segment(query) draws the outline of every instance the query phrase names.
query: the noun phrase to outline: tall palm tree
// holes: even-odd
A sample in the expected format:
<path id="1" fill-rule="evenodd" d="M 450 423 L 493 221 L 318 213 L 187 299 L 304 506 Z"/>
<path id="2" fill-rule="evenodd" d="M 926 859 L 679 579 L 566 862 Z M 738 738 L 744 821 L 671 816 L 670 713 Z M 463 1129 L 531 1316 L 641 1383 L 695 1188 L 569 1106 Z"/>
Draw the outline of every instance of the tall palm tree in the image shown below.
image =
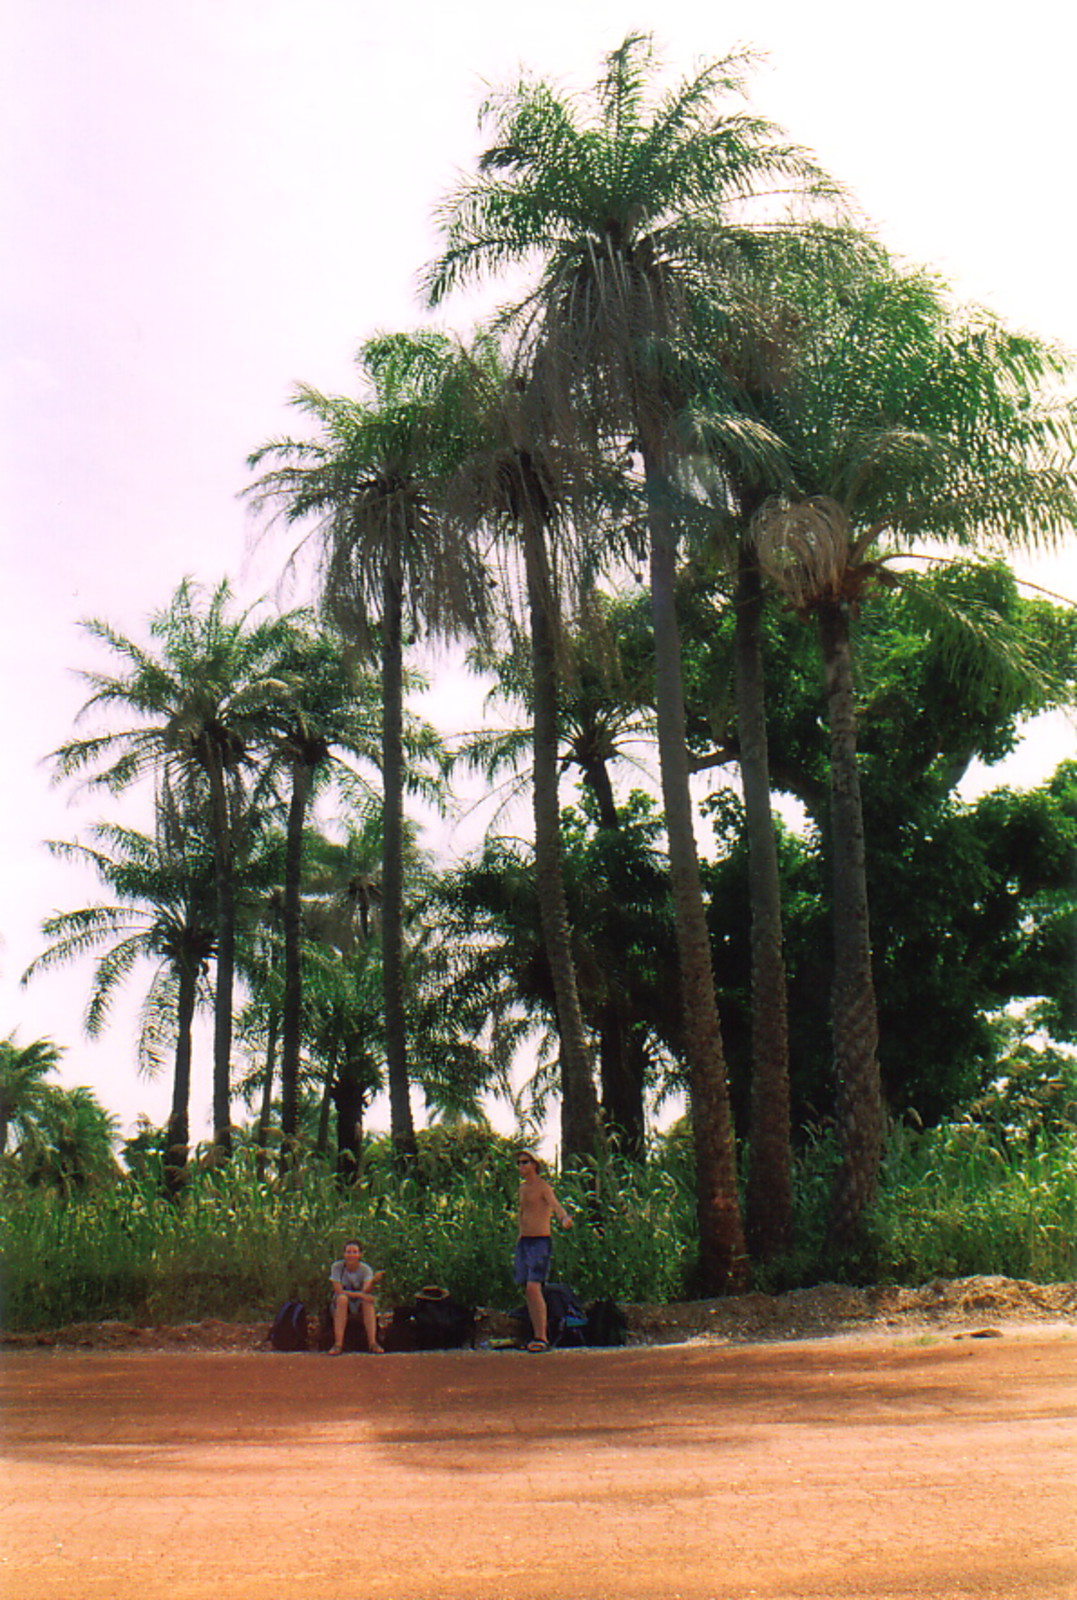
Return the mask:
<path id="1" fill-rule="evenodd" d="M 543 934 L 554 989 L 562 1074 L 562 1158 L 595 1154 L 602 1138 L 589 1043 L 580 1003 L 561 862 L 559 775 L 560 678 L 565 654 L 561 611 L 580 589 L 585 562 L 579 537 L 572 537 L 572 500 L 585 483 L 574 455 L 550 439 L 528 376 L 507 369 L 494 339 L 486 335 L 460 354 L 462 399 L 473 408 L 473 445 L 447 486 L 446 509 L 466 537 L 485 527 L 495 534 L 503 557 L 504 595 L 513 595 L 513 562 L 523 557 L 530 708 L 532 715 L 532 795 L 535 838 L 535 871 Z"/>
<path id="2" fill-rule="evenodd" d="M 766 724 L 762 635 L 763 584 L 756 551 L 749 540 L 738 541 L 735 599 L 735 689 L 737 709 L 738 761 L 743 791 L 749 862 L 752 1036 L 752 1082 L 746 1218 L 749 1245 L 754 1257 L 769 1261 L 792 1246 L 793 1214 L 787 986 L 784 955 L 778 847 L 772 808 L 769 754 Z"/>
<path id="3" fill-rule="evenodd" d="M 1066 371 L 1061 354 L 1031 337 L 1011 332 L 983 312 L 959 313 L 938 283 L 925 274 L 900 271 L 879 257 L 850 265 L 849 274 L 800 284 L 803 312 L 789 355 L 792 380 L 775 391 L 770 425 L 784 442 L 798 492 L 768 499 L 757 514 L 755 538 L 763 568 L 790 602 L 817 621 L 830 725 L 830 844 L 835 948 L 832 1011 L 842 1161 L 834 1194 L 834 1236 L 841 1245 L 851 1243 L 876 1186 L 883 1131 L 863 819 L 856 748 L 857 725 L 853 665 L 855 616 L 874 584 L 912 581 L 885 564 L 924 540 L 979 546 L 1050 543 L 1077 526 L 1074 411 L 1051 398 L 1048 384 Z M 1007 641 L 990 619 L 965 613 L 964 634 L 984 650 L 1008 651 L 1012 670 L 1033 678 L 1037 670 L 1018 640 Z M 944 599 L 936 586 L 921 597 L 939 607 Z"/>
<path id="4" fill-rule="evenodd" d="M 403 994 L 403 796 L 404 792 L 403 711 L 405 625 L 447 639 L 481 626 L 487 607 L 487 574 L 478 549 L 457 539 L 454 530 L 435 511 L 437 494 L 461 453 L 460 415 L 445 381 L 456 359 L 451 341 L 434 335 L 372 339 L 360 351 L 359 366 L 365 392 L 361 399 L 324 395 L 310 388 L 299 389 L 294 402 L 319 428 L 313 439 L 271 441 L 250 457 L 252 469 L 276 462 L 250 489 L 256 505 L 278 504 L 289 523 L 313 518 L 321 546 L 321 583 L 325 605 L 351 640 L 380 658 L 382 703 L 382 768 L 385 820 L 382 863 L 383 971 L 392 1135 L 395 1148 L 403 1158 L 415 1152 Z"/>
<path id="5" fill-rule="evenodd" d="M 648 663 L 632 662 L 618 630 L 632 615 L 626 606 L 593 588 L 581 596 L 575 616 L 561 628 L 561 684 L 558 695 L 558 761 L 561 768 L 576 768 L 586 790 L 591 794 L 600 827 L 614 834 L 622 831 L 610 770 L 612 763 L 637 761 L 632 746 L 654 744 L 652 680 Z M 610 982 L 597 1026 L 604 1130 L 626 1152 L 642 1156 L 645 1142 L 644 1109 L 644 1058 L 630 995 L 609 973 Z M 517 768 L 525 748 L 520 729 L 485 730 L 464 743 L 461 755 L 493 782 L 506 768 Z M 532 707 L 535 692 L 530 653 L 516 647 L 483 660 L 498 676 L 491 696 Z"/>
<path id="6" fill-rule="evenodd" d="M 524 81 L 485 106 L 494 137 L 481 158 L 479 176 L 465 181 L 441 212 L 447 246 L 426 277 L 432 301 L 478 274 L 541 256 L 542 279 L 528 307 L 536 368 L 560 415 L 599 417 L 605 430 L 629 442 L 642 459 L 650 554 L 660 760 L 667 823 L 695 1134 L 702 1279 L 711 1291 L 742 1281 L 746 1265 L 723 1054 L 692 820 L 675 586 L 679 534 L 671 482 L 679 448 L 676 421 L 685 393 L 677 379 L 678 349 L 696 298 L 711 294 L 724 260 L 759 251 L 775 223 L 775 190 L 829 198 L 834 191 L 807 155 L 784 142 L 770 124 L 737 108 L 727 112 L 719 102 L 741 95 L 749 57 L 739 53 L 707 66 L 662 97 L 652 95 L 653 65 L 648 38 L 634 34 L 609 56 L 586 119 L 573 101 L 545 82 Z"/>
<path id="7" fill-rule="evenodd" d="M 114 994 L 141 962 L 151 963 L 153 973 L 143 1006 L 138 1058 L 143 1070 L 152 1075 L 160 1068 L 162 1045 L 170 1041 L 173 1052 L 173 1088 L 166 1140 L 165 1178 L 168 1191 L 175 1194 L 183 1183 L 188 1155 L 193 1020 L 200 993 L 207 1000 L 205 974 L 216 948 L 215 870 L 212 853 L 205 840 L 167 797 L 159 812 L 157 834 L 151 837 L 125 827 L 99 823 L 93 831 L 96 845 L 51 841 L 48 848 L 60 857 L 89 863 L 120 902 L 54 914 L 43 923 L 42 931 L 52 942 L 22 975 L 24 983 L 40 972 L 98 952 L 85 1018 L 86 1034 L 98 1038 L 106 1024 Z"/>
<path id="8" fill-rule="evenodd" d="M 70 741 L 52 756 L 57 778 L 88 775 L 89 782 L 119 793 L 147 775 L 177 774 L 200 785 L 207 797 L 207 827 L 215 862 L 217 913 L 213 1086 L 213 1145 L 225 1154 L 231 1151 L 231 1058 L 236 950 L 235 862 L 258 806 L 252 807 L 247 778 L 254 752 L 267 733 L 267 712 L 279 695 L 278 659 L 284 624 L 277 617 L 257 618 L 254 607 L 233 615 L 231 589 L 225 579 L 208 595 L 191 579 L 184 579 L 166 608 L 152 616 L 149 633 L 157 649 L 143 647 L 99 619 L 84 623 L 85 630 L 121 660 L 124 669 L 115 675 L 88 670 L 81 674 L 93 691 L 80 713 L 117 710 L 136 719 L 133 725 Z"/>
<path id="9" fill-rule="evenodd" d="M 313 630 L 313 618 L 292 619 L 278 664 L 282 693 L 273 711 L 275 757 L 287 771 L 289 787 L 283 894 L 281 904 L 284 968 L 280 1020 L 280 1044 L 282 1157 L 287 1158 L 298 1132 L 298 1101 L 303 999 L 302 918 L 303 861 L 306 824 L 314 792 L 344 752 L 376 764 L 379 755 L 377 690 L 370 677 L 348 659 L 340 641 Z"/>
<path id="10" fill-rule="evenodd" d="M 698 389 L 682 417 L 682 425 L 697 454 L 682 466 L 682 486 L 706 502 L 710 541 L 723 570 L 732 569 L 734 739 L 706 758 L 711 765 L 736 759 L 742 785 L 747 853 L 750 924 L 751 1081 L 745 1218 L 748 1246 L 754 1260 L 771 1260 L 792 1246 L 793 1214 L 788 1005 L 777 837 L 772 803 L 763 646 L 764 585 L 751 529 L 753 515 L 770 492 L 789 485 L 789 468 L 780 444 L 765 425 L 759 400 L 784 379 L 780 335 L 790 312 L 775 301 L 770 280 L 776 252 L 770 250 L 762 268 L 750 260 L 729 278 L 727 304 L 703 316 L 698 338 L 705 357 L 698 370 Z M 819 237 L 789 241 L 794 260 L 804 258 L 808 247 L 823 273 L 838 240 L 825 232 Z M 727 423 L 731 410 L 754 430 L 752 443 Z"/>

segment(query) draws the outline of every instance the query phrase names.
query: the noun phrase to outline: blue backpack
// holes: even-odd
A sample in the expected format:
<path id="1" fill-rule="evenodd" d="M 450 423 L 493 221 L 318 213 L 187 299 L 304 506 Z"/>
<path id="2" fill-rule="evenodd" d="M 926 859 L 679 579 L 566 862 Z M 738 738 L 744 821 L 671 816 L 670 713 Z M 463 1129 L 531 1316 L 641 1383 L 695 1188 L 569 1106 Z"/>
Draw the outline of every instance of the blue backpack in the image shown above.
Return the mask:
<path id="1" fill-rule="evenodd" d="M 304 1303 L 290 1299 L 279 1310 L 269 1331 L 269 1341 L 275 1350 L 285 1352 L 308 1351 L 307 1315 Z"/>

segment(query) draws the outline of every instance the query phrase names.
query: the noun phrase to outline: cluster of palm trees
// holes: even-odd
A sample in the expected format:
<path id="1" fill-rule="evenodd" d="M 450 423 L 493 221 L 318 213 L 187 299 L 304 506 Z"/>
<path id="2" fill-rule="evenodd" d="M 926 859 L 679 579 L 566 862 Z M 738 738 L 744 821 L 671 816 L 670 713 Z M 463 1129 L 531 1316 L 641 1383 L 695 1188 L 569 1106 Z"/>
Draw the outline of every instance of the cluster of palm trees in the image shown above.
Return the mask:
<path id="1" fill-rule="evenodd" d="M 743 1283 L 750 1254 L 773 1256 L 790 1245 L 789 1035 L 762 655 L 764 608 L 777 597 L 817 627 L 829 734 L 835 1096 L 842 1159 L 832 1203 L 835 1240 L 850 1243 L 874 1191 L 884 1134 L 862 814 L 858 781 L 853 621 L 875 587 L 915 581 L 893 558 L 936 547 L 1051 542 L 1074 527 L 1073 412 L 1053 391 L 1066 366 L 1054 348 L 959 307 L 930 275 L 901 266 L 854 224 L 838 184 L 743 101 L 751 57 L 738 52 L 665 89 L 647 37 L 633 34 L 609 56 L 590 97 L 575 99 L 548 82 L 523 78 L 484 106 L 485 153 L 438 213 L 444 246 L 423 280 L 431 307 L 480 279 L 509 274 L 517 299 L 469 342 L 430 332 L 383 335 L 361 349 L 359 398 L 297 392 L 308 436 L 271 441 L 251 456 L 253 502 L 305 531 L 318 553 L 320 603 L 334 637 L 285 618 L 251 627 L 228 623 L 223 589 L 200 624 L 223 648 L 187 659 L 190 585 L 159 620 L 165 667 L 98 623 L 95 632 L 130 661 L 126 677 L 97 680 L 91 705 L 136 707 L 140 728 L 74 742 L 58 754 L 59 769 L 121 788 L 152 766 L 161 781 L 162 815 L 201 816 L 199 935 L 146 935 L 193 994 L 210 954 L 216 962 L 215 1142 L 228 1149 L 235 870 L 251 817 L 285 772 L 290 786 L 281 1039 L 284 1137 L 294 1138 L 302 995 L 302 849 L 311 792 L 334 749 L 350 749 L 380 767 L 383 817 L 379 885 L 385 1050 L 394 1140 L 403 1154 L 412 1146 L 404 925 L 405 787 L 435 743 L 406 745 L 405 651 L 422 637 L 473 639 L 479 661 L 511 658 L 530 715 L 535 885 L 558 1040 L 564 1156 L 597 1151 L 604 1136 L 565 883 L 558 776 L 567 759 L 596 787 L 614 750 L 565 723 L 564 685 L 579 663 L 578 634 L 601 635 L 600 578 L 615 588 L 641 563 L 649 565 L 649 686 L 637 703 L 656 732 L 680 992 L 678 1046 L 687 1074 L 695 1151 L 702 1285 L 713 1292 Z M 753 1074 L 747 1221 L 742 1217 L 712 954 L 696 843 L 680 628 L 686 559 L 720 564 L 736 619 L 736 746 L 746 811 L 751 883 Z M 960 625 L 1032 679 L 1037 663 L 972 615 Z M 377 692 L 348 700 L 355 662 L 377 662 Z M 174 1143 L 187 1141 L 177 1103 Z M 378 705 L 378 726 L 356 711 Z"/>
<path id="2" fill-rule="evenodd" d="M 273 1015 L 279 1034 L 283 1138 L 296 1139 L 302 1020 L 299 976 L 304 838 L 313 793 L 341 752 L 375 763 L 379 752 L 377 702 L 369 676 L 303 612 L 263 617 L 235 610 L 227 581 L 208 594 L 184 579 L 167 607 L 151 619 L 151 645 L 145 648 L 99 620 L 85 626 L 120 661 L 119 671 L 86 673 L 92 691 L 83 714 L 105 707 L 126 723 L 64 744 L 52 757 L 58 778 L 79 778 L 118 794 L 145 779 L 154 785 L 154 833 L 100 824 L 90 845 L 53 842 L 54 853 L 91 862 L 117 901 L 57 915 L 42 930 L 53 941 L 24 976 L 101 947 L 85 1023 L 92 1036 L 101 1030 L 118 985 L 142 957 L 158 968 L 144 1008 L 141 1038 L 144 1064 L 154 1066 L 164 1037 L 174 1042 L 173 1102 L 166 1143 L 177 1182 L 187 1161 L 192 1021 L 200 995 L 213 1003 L 213 1145 L 230 1152 L 237 930 L 246 924 L 245 958 L 248 970 L 258 957 L 250 932 L 254 896 L 263 922 L 280 926 L 280 996 Z M 352 784 L 362 787 L 361 770 L 350 767 Z"/>
<path id="3" fill-rule="evenodd" d="M 14 1034 L 0 1040 L 0 1158 L 30 1184 L 45 1184 L 69 1196 L 99 1182 L 112 1180 L 119 1172 L 114 1154 L 115 1122 L 86 1087 L 64 1088 L 49 1080 L 60 1064 L 62 1051 L 49 1040 L 40 1039 L 22 1045 Z"/>

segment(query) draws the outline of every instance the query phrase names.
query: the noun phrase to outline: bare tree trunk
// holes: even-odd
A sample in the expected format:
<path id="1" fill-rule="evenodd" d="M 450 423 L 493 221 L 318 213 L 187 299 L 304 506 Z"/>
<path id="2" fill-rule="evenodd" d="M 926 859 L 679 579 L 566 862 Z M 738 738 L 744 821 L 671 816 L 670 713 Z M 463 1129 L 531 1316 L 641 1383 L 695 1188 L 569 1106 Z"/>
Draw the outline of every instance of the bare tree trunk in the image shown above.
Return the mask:
<path id="1" fill-rule="evenodd" d="M 661 775 L 670 862 L 695 1151 L 701 1285 L 704 1293 L 729 1292 L 746 1282 L 747 1262 L 737 1187 L 733 1130 L 713 975 L 711 951 L 695 845 L 686 742 L 680 643 L 675 604 L 676 538 L 668 503 L 668 484 L 660 445 L 643 441 L 651 548 L 651 584 L 656 666 L 656 698 Z"/>
<path id="2" fill-rule="evenodd" d="M 189 1151 L 189 1106 L 192 1056 L 192 1027 L 197 995 L 197 971 L 185 962 L 178 970 L 179 988 L 177 1007 L 177 1035 L 171 1108 L 167 1126 L 164 1168 L 164 1189 L 169 1198 L 177 1196 L 186 1182 Z"/>
<path id="3" fill-rule="evenodd" d="M 403 700 L 402 580 L 398 555 L 386 562 L 382 613 L 383 777 L 384 791 L 382 935 L 383 994 L 391 1138 L 395 1157 L 406 1162 L 416 1155 L 416 1143 L 410 1100 L 404 996 L 403 951 L 403 751 L 402 744 Z"/>
<path id="4" fill-rule="evenodd" d="M 281 1028 L 281 1163 L 286 1163 L 294 1154 L 298 1128 L 298 1092 L 302 1030 L 302 972 L 301 893 L 303 834 L 311 786 L 311 768 L 298 757 L 291 762 L 292 786 L 287 829 L 283 914 L 284 946 L 284 985 Z"/>
<path id="5" fill-rule="evenodd" d="M 357 1057 L 357 1047 L 346 1045 L 336 1073 L 334 1096 L 337 1118 L 337 1179 L 343 1188 L 355 1182 L 358 1173 L 362 1142 L 364 1099 L 360 1068 L 361 1064 Z"/>
<path id="6" fill-rule="evenodd" d="M 329 1135 L 334 1098 L 334 1070 L 332 1066 L 327 1073 L 320 1103 L 315 1148 L 317 1155 L 323 1158 L 327 1155 Z"/>
<path id="7" fill-rule="evenodd" d="M 232 1152 L 231 1109 L 231 1056 L 235 959 L 234 847 L 232 818 L 222 757 L 211 735 L 206 741 L 208 778 L 210 783 L 217 906 L 217 946 L 214 1009 L 213 1078 L 213 1148 L 227 1158 Z"/>
<path id="8" fill-rule="evenodd" d="M 594 1155 L 602 1138 L 589 1047 L 579 999 L 562 869 L 558 777 L 558 711 L 557 670 L 550 612 L 552 596 L 543 535 L 531 518 L 524 517 L 523 536 L 529 598 L 533 677 L 534 728 L 533 797 L 535 828 L 536 883 L 544 942 L 552 978 L 561 1046 L 562 1098 L 562 1157 L 566 1161 L 580 1155 Z"/>
<path id="9" fill-rule="evenodd" d="M 606 1135 L 619 1152 L 635 1160 L 643 1160 L 646 1144 L 643 1052 L 621 995 L 611 995 L 603 1008 L 601 1017 L 600 1050 L 603 1113 Z"/>
<path id="10" fill-rule="evenodd" d="M 787 987 L 782 948 L 782 910 L 777 848 L 771 803 L 761 633 L 763 594 L 757 557 L 746 540 L 739 546 L 735 628 L 735 672 L 738 737 L 748 843 L 748 871 L 751 919 L 752 1074 L 750 1144 L 747 1196 L 747 1237 L 752 1254 L 766 1261 L 789 1250 L 792 1242 L 792 1205 Z"/>
<path id="11" fill-rule="evenodd" d="M 878 1028 L 871 953 L 864 830 L 857 758 L 856 725 L 848 609 L 841 601 L 822 604 L 819 615 L 830 733 L 831 846 L 834 935 L 834 967 L 832 1009 L 837 1118 L 842 1157 L 832 1197 L 834 1239 L 840 1249 L 856 1242 L 864 1209 L 875 1195 L 882 1148 L 883 1111 L 878 1058 Z"/>
<path id="12" fill-rule="evenodd" d="M 600 1023 L 600 1071 L 604 1136 L 622 1153 L 638 1161 L 644 1158 L 646 1146 L 646 1130 L 644 1097 L 645 1057 L 634 1020 L 631 1002 L 620 988 L 613 988 L 602 1008 Z M 600 829 L 619 833 L 621 825 L 606 761 L 595 755 L 582 768 L 583 782 L 595 799 Z"/>
<path id="13" fill-rule="evenodd" d="M 275 1072 L 277 1041 L 278 1015 L 275 1006 L 270 1006 L 268 1016 L 266 1053 L 263 1086 L 256 1132 L 257 1161 L 256 1168 L 259 1180 L 265 1176 L 272 1105 L 272 1096 Z"/>

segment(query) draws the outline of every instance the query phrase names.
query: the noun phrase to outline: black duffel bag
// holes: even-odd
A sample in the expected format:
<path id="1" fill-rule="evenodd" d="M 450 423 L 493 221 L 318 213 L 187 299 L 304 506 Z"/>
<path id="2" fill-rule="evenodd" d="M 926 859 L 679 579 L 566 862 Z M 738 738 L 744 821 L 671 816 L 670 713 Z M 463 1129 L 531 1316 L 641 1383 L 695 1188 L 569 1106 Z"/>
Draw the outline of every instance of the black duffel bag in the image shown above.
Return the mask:
<path id="1" fill-rule="evenodd" d="M 434 1286 L 427 1286 L 420 1290 L 411 1305 L 395 1308 L 390 1326 L 385 1330 L 382 1341 L 386 1351 L 395 1352 L 450 1349 L 474 1346 L 476 1322 L 475 1312 L 454 1299 L 448 1290 Z"/>

